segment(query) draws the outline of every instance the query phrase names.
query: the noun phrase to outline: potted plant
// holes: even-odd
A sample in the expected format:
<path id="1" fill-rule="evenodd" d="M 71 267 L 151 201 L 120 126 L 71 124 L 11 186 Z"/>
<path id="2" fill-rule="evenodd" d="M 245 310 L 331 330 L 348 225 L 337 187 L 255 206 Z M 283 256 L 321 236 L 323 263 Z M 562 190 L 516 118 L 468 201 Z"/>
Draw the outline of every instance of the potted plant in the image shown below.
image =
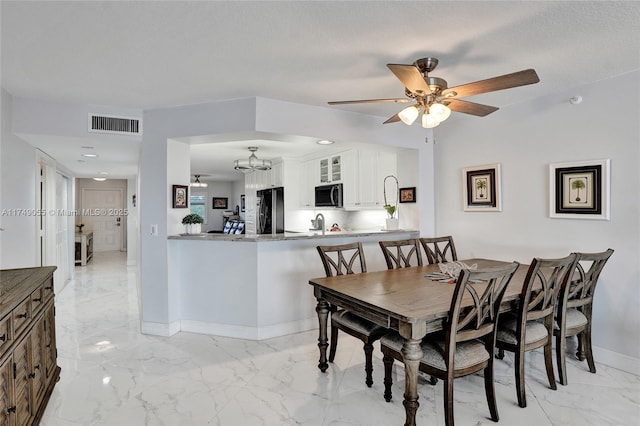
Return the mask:
<path id="1" fill-rule="evenodd" d="M 201 233 L 201 225 L 204 221 L 200 215 L 193 213 L 185 215 L 182 220 L 182 224 L 185 225 L 187 235 L 188 234 L 194 234 Z"/>
<path id="2" fill-rule="evenodd" d="M 383 184 L 384 206 L 383 206 L 389 216 L 386 220 L 386 230 L 393 230 L 398 229 L 399 219 L 395 217 L 397 210 L 397 206 L 399 198 L 399 187 L 397 178 L 393 175 L 389 175 L 384 178 Z M 392 178 L 395 182 L 395 202 L 392 204 L 389 203 L 387 199 L 386 186 L 386 182 L 388 178 Z"/>

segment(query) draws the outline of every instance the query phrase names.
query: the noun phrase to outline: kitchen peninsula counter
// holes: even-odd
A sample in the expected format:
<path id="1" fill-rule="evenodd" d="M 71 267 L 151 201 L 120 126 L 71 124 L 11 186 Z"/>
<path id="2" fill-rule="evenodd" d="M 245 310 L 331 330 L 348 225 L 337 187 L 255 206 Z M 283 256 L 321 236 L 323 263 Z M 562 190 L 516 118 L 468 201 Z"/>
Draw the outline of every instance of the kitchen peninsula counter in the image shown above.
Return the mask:
<path id="1" fill-rule="evenodd" d="M 168 236 L 168 249 L 169 293 L 176 306 L 169 324 L 144 321 L 141 327 L 144 333 L 159 335 L 171 335 L 181 331 L 256 340 L 260 340 L 318 328 L 317 316 L 315 309 L 317 303 L 308 279 L 325 276 L 325 272 L 316 248 L 319 245 L 336 245 L 357 242 L 362 242 L 368 271 L 386 270 L 386 263 L 378 242 L 385 240 L 399 240 L 419 237 L 419 231 L 403 230 L 385 231 L 371 230 L 317 233 L 313 232 L 251 235 L 201 234 Z"/>
<path id="2" fill-rule="evenodd" d="M 408 233 L 416 233 L 419 231 L 413 230 L 359 230 L 357 231 L 326 231 L 324 236 L 321 231 L 297 232 L 288 232 L 273 234 L 258 234 L 254 235 L 246 234 L 229 234 L 213 233 L 183 234 L 168 236 L 169 239 L 188 240 L 203 240 L 226 241 L 259 242 L 267 242 L 290 240 L 313 239 L 315 240 L 329 238 L 362 237 L 376 236 L 382 238 L 390 237 L 395 239 L 397 235 L 404 235 Z"/>

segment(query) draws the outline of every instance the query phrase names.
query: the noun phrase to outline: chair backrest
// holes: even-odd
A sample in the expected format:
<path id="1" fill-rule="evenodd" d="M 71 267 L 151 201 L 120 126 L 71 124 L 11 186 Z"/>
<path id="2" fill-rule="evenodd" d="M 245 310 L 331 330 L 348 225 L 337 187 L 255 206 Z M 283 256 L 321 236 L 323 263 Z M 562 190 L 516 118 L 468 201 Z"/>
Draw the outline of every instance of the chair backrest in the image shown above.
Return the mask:
<path id="1" fill-rule="evenodd" d="M 457 261 L 457 255 L 452 236 L 442 236 L 444 237 L 420 238 L 419 240 L 427 256 L 428 264 L 444 263 L 450 261 Z"/>
<path id="2" fill-rule="evenodd" d="M 524 329 L 527 321 L 531 320 L 546 319 L 548 328 L 553 326 L 553 318 L 557 297 L 561 288 L 569 279 L 574 271 L 577 260 L 577 255 L 573 253 L 566 257 L 555 259 L 548 259 L 534 258 L 528 270 L 522 289 L 519 303 L 517 336 Z"/>
<path id="3" fill-rule="evenodd" d="M 363 248 L 360 242 L 347 244 L 330 246 L 317 246 L 317 249 L 323 263 L 325 271 L 327 277 L 338 275 L 351 274 L 361 272 L 366 272 L 366 265 Z M 360 271 L 355 268 L 358 263 L 360 267 Z"/>
<path id="4" fill-rule="evenodd" d="M 606 263 L 613 253 L 614 249 L 610 249 L 599 253 L 576 253 L 577 257 L 575 272 L 572 277 L 561 290 L 560 299 L 560 304 L 563 309 L 588 305 L 592 303 L 596 285 L 600 274 Z M 586 271 L 585 266 L 589 266 Z"/>
<path id="5" fill-rule="evenodd" d="M 469 340 L 483 338 L 486 344 L 495 345 L 495 337 L 500 304 L 508 284 L 519 265 L 516 261 L 504 267 L 473 271 L 462 269 L 457 280 L 447 322 L 445 326 L 446 333 L 444 361 L 449 366 L 453 366 L 456 343 Z M 465 294 L 471 295 L 472 306 L 462 306 Z"/>
<path id="6" fill-rule="evenodd" d="M 394 269 L 415 266 L 421 266 L 423 265 L 421 253 L 417 239 L 407 239 L 409 240 L 387 241 L 380 241 L 379 244 L 384 255 L 388 269 Z"/>

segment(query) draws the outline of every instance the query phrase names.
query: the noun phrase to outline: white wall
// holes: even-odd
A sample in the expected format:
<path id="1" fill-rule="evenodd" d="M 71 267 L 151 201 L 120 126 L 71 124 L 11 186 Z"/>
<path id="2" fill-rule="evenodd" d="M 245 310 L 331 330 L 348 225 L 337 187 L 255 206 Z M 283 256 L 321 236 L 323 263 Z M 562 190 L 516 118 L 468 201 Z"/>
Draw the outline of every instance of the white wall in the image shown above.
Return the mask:
<path id="1" fill-rule="evenodd" d="M 559 257 L 574 251 L 597 252 L 612 248 L 616 251 L 601 275 L 594 304 L 593 344 L 597 347 L 596 360 L 640 374 L 640 335 L 638 331 L 640 323 L 640 200 L 638 188 L 640 184 L 640 129 L 638 122 L 640 115 L 640 71 L 607 80 L 607 81 L 569 89 L 563 93 L 504 108 L 485 118 L 470 118 L 456 122 L 452 120 L 436 129 L 436 228 L 438 234 L 450 234 L 454 236 L 459 257 L 488 257 L 529 263 L 532 257 Z M 548 167 L 551 163 L 598 159 L 611 158 L 611 221 L 603 221 L 568 219 L 553 219 L 549 218 Z M 463 212 L 461 168 L 498 162 L 502 164 L 502 212 Z M 581 95 L 584 101 L 577 106 L 567 102 L 573 95 Z"/>
<path id="2" fill-rule="evenodd" d="M 0 216 L 0 227 L 5 229 L 1 233 L 1 247 L 0 267 L 4 269 L 39 266 L 37 262 L 36 227 L 36 218 L 32 215 L 26 215 L 25 211 L 34 211 L 36 207 L 36 150 L 21 139 L 12 134 L 12 98 L 3 88 L 1 92 L 2 112 L 2 119 L 0 147 L 1 175 L 0 183 L 2 196 L 1 205 L 5 213 Z M 13 209 L 20 209 L 23 213 L 18 213 Z"/>

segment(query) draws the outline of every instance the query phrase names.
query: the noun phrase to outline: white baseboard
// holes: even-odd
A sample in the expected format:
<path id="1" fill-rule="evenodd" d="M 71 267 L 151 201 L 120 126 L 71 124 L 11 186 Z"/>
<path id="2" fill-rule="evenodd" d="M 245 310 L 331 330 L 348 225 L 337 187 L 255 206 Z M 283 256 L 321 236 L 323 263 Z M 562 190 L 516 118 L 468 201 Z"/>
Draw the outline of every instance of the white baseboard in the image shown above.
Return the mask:
<path id="1" fill-rule="evenodd" d="M 141 332 L 144 334 L 154 335 L 168 337 L 174 335 L 180 331 L 180 321 L 175 321 L 169 324 L 143 321 L 141 325 Z"/>
<path id="2" fill-rule="evenodd" d="M 261 327 L 256 327 L 224 324 L 201 322 L 203 321 L 183 320 L 168 324 L 149 322 L 142 322 L 142 333 L 161 336 L 170 336 L 180 331 L 250 340 L 262 340 L 292 334 L 317 328 L 318 324 L 317 318 L 308 318 L 308 319 L 286 323 Z"/>
<path id="3" fill-rule="evenodd" d="M 594 358 L 596 362 L 636 375 L 640 375 L 640 359 L 632 357 L 602 348 L 593 346 L 593 350 Z"/>

